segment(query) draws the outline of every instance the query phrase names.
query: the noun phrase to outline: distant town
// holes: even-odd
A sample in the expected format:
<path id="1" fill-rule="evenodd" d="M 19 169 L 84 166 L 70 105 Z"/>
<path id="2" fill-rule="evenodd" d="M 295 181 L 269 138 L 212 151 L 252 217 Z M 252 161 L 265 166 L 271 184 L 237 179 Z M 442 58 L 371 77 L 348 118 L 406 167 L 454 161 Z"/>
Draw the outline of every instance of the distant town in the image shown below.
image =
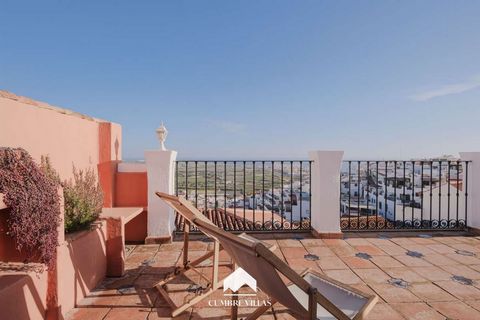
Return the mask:
<path id="1" fill-rule="evenodd" d="M 463 167 L 459 160 L 451 155 L 426 159 L 413 159 L 406 161 L 344 161 L 341 168 L 340 181 L 340 203 L 342 222 L 355 217 L 379 216 L 389 221 L 401 221 L 418 228 L 426 218 L 434 220 L 438 224 L 449 224 L 464 220 L 464 192 L 462 187 Z M 208 162 L 206 169 L 204 161 L 178 161 L 176 178 L 177 194 L 184 196 L 201 209 L 221 209 L 241 217 L 245 211 L 254 211 L 255 220 L 267 219 L 273 214 L 283 220 L 296 223 L 310 219 L 310 163 L 306 161 L 290 161 L 278 162 L 264 161 L 256 161 L 254 166 L 252 161 L 223 162 Z"/>

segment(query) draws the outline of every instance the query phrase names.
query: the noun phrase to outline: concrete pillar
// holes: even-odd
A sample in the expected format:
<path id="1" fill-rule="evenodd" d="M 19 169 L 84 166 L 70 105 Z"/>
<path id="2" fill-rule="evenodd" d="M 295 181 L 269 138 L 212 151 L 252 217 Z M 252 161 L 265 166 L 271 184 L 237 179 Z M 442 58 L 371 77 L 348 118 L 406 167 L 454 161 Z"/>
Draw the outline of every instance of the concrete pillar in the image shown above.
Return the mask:
<path id="1" fill-rule="evenodd" d="M 177 151 L 150 150 L 152 151 L 145 151 L 145 160 L 147 169 L 148 189 L 148 223 L 146 243 L 158 243 L 170 241 L 175 226 L 174 223 L 175 218 L 173 210 L 154 193 L 158 191 L 170 194 L 174 194 L 175 163 L 177 155 Z"/>
<path id="2" fill-rule="evenodd" d="M 340 172 L 344 151 L 311 151 L 308 158 L 313 161 L 312 166 L 312 173 L 311 190 L 312 194 L 311 215 L 311 222 L 314 235 L 318 237 L 333 238 L 342 238 L 340 226 Z"/>
<path id="3" fill-rule="evenodd" d="M 466 191 L 468 196 L 466 205 L 467 207 L 467 226 L 473 228 L 480 230 L 480 161 L 480 152 L 460 152 L 460 157 L 462 161 L 472 161 L 468 165 L 468 181 L 466 181 L 467 178 L 465 165 L 463 163 L 463 179 L 462 183 L 463 191 Z"/>

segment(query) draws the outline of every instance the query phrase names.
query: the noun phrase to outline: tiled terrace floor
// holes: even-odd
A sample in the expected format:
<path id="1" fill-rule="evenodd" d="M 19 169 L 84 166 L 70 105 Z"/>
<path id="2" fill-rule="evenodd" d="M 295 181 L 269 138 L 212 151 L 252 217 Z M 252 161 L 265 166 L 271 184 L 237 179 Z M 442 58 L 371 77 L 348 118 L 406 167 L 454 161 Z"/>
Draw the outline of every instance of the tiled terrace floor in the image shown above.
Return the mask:
<path id="1" fill-rule="evenodd" d="M 398 236 L 387 238 L 374 235 L 365 235 L 347 238 L 343 240 L 303 238 L 266 240 L 277 245 L 276 254 L 283 259 L 293 268 L 298 271 L 311 267 L 333 278 L 368 292 L 375 292 L 381 299 L 370 313 L 367 319 L 480 319 L 480 237 L 454 236 L 437 236 L 429 238 L 417 236 L 402 237 Z M 141 245 L 134 247 L 128 256 L 127 263 L 128 274 L 124 277 L 107 279 L 69 315 L 69 319 L 130 319 L 170 319 L 169 310 L 165 302 L 152 287 L 155 282 L 161 280 L 166 273 L 172 270 L 172 266 L 179 263 L 183 241 L 164 245 Z M 229 319 L 229 308 L 210 307 L 204 302 L 181 315 L 178 319 Z M 268 315 L 261 319 L 293 319 L 281 305 L 275 305 Z M 199 256 L 213 244 L 199 240 L 190 243 L 190 250 L 194 250 L 193 255 Z M 397 287 L 390 283 L 392 278 L 403 279 L 407 284 L 406 288 Z M 317 261 L 308 261 L 303 258 L 308 252 L 321 258 Z M 222 289 L 211 295 L 212 299 L 222 296 Z M 366 259 L 357 257 L 357 253 L 367 253 Z M 250 310 L 241 308 L 240 315 L 246 315 Z M 460 278 L 460 282 L 454 280 L 454 275 L 468 279 Z M 468 282 L 471 278 L 472 284 L 463 284 L 461 280 Z M 416 253 L 423 255 L 415 258 Z M 224 273 L 228 272 L 224 266 Z"/>

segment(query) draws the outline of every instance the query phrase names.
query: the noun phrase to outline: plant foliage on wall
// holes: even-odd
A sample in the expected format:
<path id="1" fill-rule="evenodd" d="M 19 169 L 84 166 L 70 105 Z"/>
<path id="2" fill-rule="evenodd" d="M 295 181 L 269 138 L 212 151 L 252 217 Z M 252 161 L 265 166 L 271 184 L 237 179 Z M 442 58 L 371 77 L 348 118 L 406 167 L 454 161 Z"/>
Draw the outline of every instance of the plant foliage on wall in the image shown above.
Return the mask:
<path id="1" fill-rule="evenodd" d="M 90 168 L 86 170 L 77 170 L 74 166 L 73 171 L 73 180 L 67 181 L 63 183 L 65 204 L 65 232 L 69 233 L 79 230 L 88 228 L 92 222 L 98 218 L 102 209 L 103 201 L 103 193 L 99 184 L 98 184 L 94 170 Z"/>
<path id="2" fill-rule="evenodd" d="M 38 166 L 25 149 L 0 148 L 0 193 L 4 193 L 4 202 L 10 209 L 10 214 L 8 220 L 9 235 L 14 237 L 17 249 L 27 254 L 28 259 L 37 259 L 48 266 L 52 266 L 56 256 L 55 252 L 58 245 L 58 228 L 60 221 L 60 199 L 58 193 L 58 182 L 49 176 Z"/>

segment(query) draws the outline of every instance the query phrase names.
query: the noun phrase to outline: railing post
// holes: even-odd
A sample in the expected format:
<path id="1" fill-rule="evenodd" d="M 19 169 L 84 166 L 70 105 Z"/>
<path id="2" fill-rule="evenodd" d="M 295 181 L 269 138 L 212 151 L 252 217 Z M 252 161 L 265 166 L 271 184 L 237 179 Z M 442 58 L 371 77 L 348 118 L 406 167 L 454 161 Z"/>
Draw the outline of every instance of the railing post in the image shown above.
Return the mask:
<path id="1" fill-rule="evenodd" d="M 462 186 L 463 195 L 466 199 L 466 204 L 465 202 L 467 216 L 465 218 L 467 223 L 467 227 L 471 228 L 480 233 L 480 158 L 480 152 L 460 152 L 460 157 L 462 161 L 463 168 L 464 168 L 462 173 L 463 177 Z M 466 164 L 463 161 L 471 161 L 470 163 Z M 465 170 L 466 166 L 467 164 L 469 169 Z M 465 197 L 465 192 L 467 193 L 467 197 Z"/>
<path id="2" fill-rule="evenodd" d="M 170 194 L 174 194 L 175 186 L 175 163 L 177 155 L 176 151 L 165 150 L 163 142 L 166 138 L 160 139 L 161 145 L 161 150 L 149 150 L 145 151 L 145 160 L 147 169 L 148 191 L 148 222 L 146 243 L 159 243 L 171 241 L 172 236 L 175 226 L 175 214 L 173 210 L 154 193 L 158 191 Z"/>
<path id="3" fill-rule="evenodd" d="M 314 235 L 318 237 L 331 238 L 342 238 L 340 226 L 340 172 L 344 151 L 311 151 L 308 158 L 313 161 L 312 165 L 311 190 L 312 195 L 311 212 L 311 223 Z"/>

